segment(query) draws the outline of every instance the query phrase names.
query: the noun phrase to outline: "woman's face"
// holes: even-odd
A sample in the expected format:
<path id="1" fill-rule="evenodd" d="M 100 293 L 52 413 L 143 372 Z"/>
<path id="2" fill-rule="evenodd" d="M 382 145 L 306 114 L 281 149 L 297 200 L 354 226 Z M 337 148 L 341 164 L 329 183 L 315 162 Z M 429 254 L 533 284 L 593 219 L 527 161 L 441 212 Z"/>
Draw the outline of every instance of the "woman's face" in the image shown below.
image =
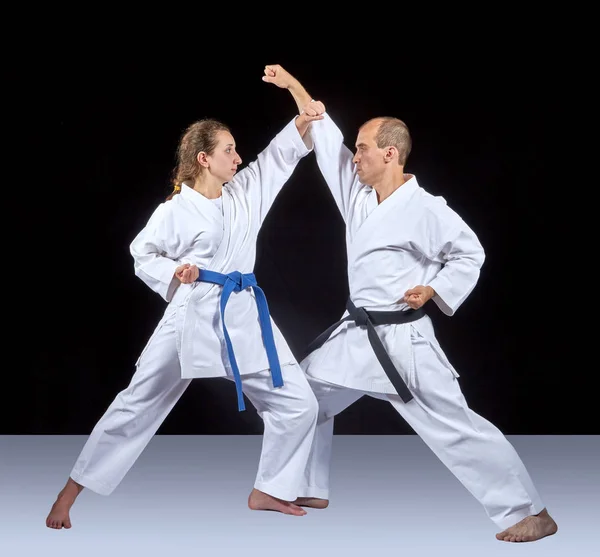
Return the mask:
<path id="1" fill-rule="evenodd" d="M 234 175 L 237 171 L 237 167 L 242 163 L 242 159 L 238 154 L 235 148 L 235 142 L 233 136 L 227 131 L 221 130 L 217 132 L 217 145 L 212 155 L 207 155 L 206 158 L 210 174 L 217 178 L 223 183 L 231 181 Z"/>

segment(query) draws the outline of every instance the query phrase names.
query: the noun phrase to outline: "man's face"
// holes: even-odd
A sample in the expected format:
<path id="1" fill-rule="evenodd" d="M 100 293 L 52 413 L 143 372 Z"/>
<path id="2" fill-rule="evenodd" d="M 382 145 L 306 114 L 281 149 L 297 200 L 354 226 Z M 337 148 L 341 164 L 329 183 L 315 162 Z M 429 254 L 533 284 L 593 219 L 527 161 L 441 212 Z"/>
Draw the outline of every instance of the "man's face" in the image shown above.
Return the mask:
<path id="1" fill-rule="evenodd" d="M 209 169 L 210 173 L 224 183 L 231 181 L 233 177 L 242 161 L 241 157 L 237 153 L 235 147 L 235 142 L 232 135 L 228 132 L 222 130 L 217 132 L 217 145 L 212 155 L 207 155 L 206 159 L 209 164 Z"/>
<path id="2" fill-rule="evenodd" d="M 375 137 L 379 127 L 379 121 L 370 121 L 363 125 L 359 131 L 356 142 L 356 152 L 353 158 L 353 162 L 356 166 L 357 173 L 361 183 L 365 185 L 371 185 L 376 182 L 382 176 L 385 165 L 384 161 L 385 149 L 378 148 L 376 144 Z"/>

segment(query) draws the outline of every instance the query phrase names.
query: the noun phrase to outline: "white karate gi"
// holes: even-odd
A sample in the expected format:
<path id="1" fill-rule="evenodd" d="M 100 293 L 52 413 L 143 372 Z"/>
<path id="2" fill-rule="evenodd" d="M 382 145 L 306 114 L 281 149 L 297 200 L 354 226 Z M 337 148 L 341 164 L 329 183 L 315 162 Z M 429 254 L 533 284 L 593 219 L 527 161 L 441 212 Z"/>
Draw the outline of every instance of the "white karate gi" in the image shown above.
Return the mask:
<path id="1" fill-rule="evenodd" d="M 71 472 L 72 479 L 97 493 L 108 495 L 114 490 L 134 463 L 194 377 L 232 377 L 223 331 L 219 303 L 222 286 L 204 282 L 181 284 L 174 276 L 175 268 L 185 262 L 224 274 L 233 272 L 252 273 L 255 262 L 257 235 L 272 203 L 302 157 L 309 153 L 292 120 L 257 158 L 222 187 L 222 208 L 185 184 L 179 194 L 158 206 L 145 227 L 130 245 L 136 275 L 169 303 L 162 318 L 136 363 L 136 370 L 128 387 L 118 395 L 94 428 Z M 264 422 L 263 446 L 255 485 L 257 489 L 284 500 L 295 500 L 309 453 L 317 416 L 317 403 L 308 382 L 276 324 L 271 320 L 284 386 L 274 389 L 262 336 L 254 293 L 248 288 L 232 294 L 226 307 L 225 319 L 242 379 L 243 389 Z M 237 411 L 234 398 L 231 411 Z"/>
<path id="2" fill-rule="evenodd" d="M 484 507 L 489 517 L 504 529 L 529 515 L 541 512 L 543 505 L 524 465 L 512 446 L 497 428 L 468 407 L 457 380 L 458 374 L 448 360 L 436 339 L 430 317 L 426 315 L 412 323 L 376 326 L 376 330 L 398 372 L 415 398 L 405 404 L 395 391 L 371 347 L 365 327 L 357 327 L 352 320 L 342 323 L 324 344 L 301 361 L 319 402 L 319 422 L 301 496 L 329 498 L 329 471 L 334 417 L 365 394 L 389 401 L 413 429 Z M 430 285 L 436 292 L 433 300 L 444 314 L 453 315 L 475 286 L 484 260 L 484 251 L 473 231 L 441 198 L 433 196 L 420 187 L 415 176 L 406 175 L 407 181 L 379 205 L 374 188 L 360 184 L 352 162 L 353 154 L 343 143 L 343 135 L 326 113 L 325 118 L 310 125 L 317 162 L 346 224 L 349 292 L 355 306 L 375 311 L 401 311 L 409 307 L 401 300 L 405 291 L 417 285 Z"/>

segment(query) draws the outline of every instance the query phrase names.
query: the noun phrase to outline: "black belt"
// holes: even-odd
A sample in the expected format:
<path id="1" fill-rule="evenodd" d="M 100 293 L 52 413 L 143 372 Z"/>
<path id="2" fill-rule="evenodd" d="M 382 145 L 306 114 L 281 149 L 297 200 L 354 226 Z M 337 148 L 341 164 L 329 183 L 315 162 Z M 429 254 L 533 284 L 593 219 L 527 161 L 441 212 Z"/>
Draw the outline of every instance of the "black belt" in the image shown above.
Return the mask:
<path id="1" fill-rule="evenodd" d="M 349 315 L 335 323 L 322 333 L 308 346 L 307 353 L 310 353 L 324 344 L 334 330 L 343 322 L 352 320 L 359 327 L 366 327 L 369 341 L 377 358 L 398 394 L 405 403 L 409 402 L 414 397 L 411 393 L 387 353 L 374 327 L 375 325 L 408 323 L 419 319 L 426 314 L 423 308 L 400 311 L 367 311 L 363 307 L 357 308 L 349 298 L 346 305 Z"/>

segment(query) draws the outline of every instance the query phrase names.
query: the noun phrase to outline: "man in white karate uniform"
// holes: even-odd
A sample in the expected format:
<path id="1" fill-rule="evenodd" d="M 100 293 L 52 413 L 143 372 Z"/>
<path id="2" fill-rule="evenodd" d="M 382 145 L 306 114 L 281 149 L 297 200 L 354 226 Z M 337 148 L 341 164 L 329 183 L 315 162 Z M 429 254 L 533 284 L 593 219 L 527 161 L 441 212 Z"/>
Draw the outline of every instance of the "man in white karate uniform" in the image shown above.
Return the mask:
<path id="1" fill-rule="evenodd" d="M 329 504 L 329 475 L 334 417 L 365 394 L 388 401 L 441 460 L 483 506 L 488 516 L 503 530 L 495 536 L 504 541 L 532 541 L 555 533 L 558 527 L 548 513 L 524 465 L 511 444 L 496 427 L 468 407 L 457 380 L 458 375 L 436 339 L 430 317 L 425 312 L 424 305 L 431 299 L 445 315 L 453 315 L 476 285 L 485 256 L 477 236 L 443 198 L 433 196 L 419 186 L 416 176 L 403 172 L 412 145 L 407 125 L 395 118 L 381 117 L 367 121 L 358 131 L 355 155 L 344 145 L 342 133 L 327 114 L 322 103 L 313 100 L 301 84 L 279 65 L 265 66 L 263 80 L 289 90 L 301 111 L 325 116 L 309 125 L 317 162 L 345 222 L 350 296 L 343 318 L 312 342 L 307 357 L 301 362 L 319 402 L 320 409 L 315 438 L 297 505 L 324 508 Z"/>

